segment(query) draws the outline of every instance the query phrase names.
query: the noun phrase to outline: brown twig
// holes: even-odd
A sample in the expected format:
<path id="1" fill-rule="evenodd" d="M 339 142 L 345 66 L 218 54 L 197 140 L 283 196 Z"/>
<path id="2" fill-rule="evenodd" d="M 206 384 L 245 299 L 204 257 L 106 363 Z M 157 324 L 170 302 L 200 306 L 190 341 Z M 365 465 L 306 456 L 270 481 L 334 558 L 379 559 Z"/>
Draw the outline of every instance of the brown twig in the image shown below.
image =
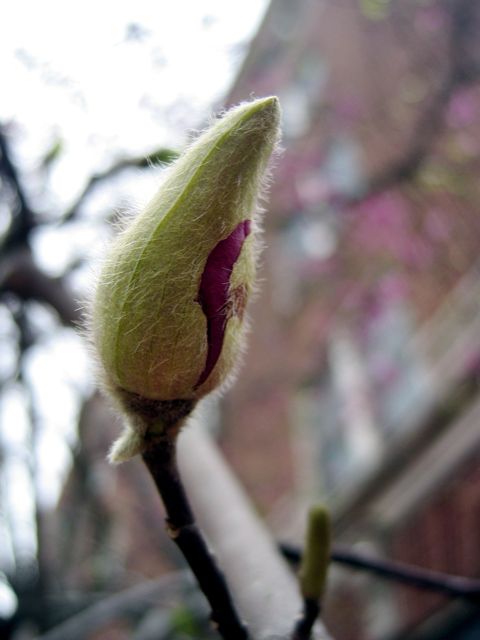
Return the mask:
<path id="1" fill-rule="evenodd" d="M 292 636 L 292 640 L 310 640 L 314 624 L 319 616 L 321 608 L 319 601 L 311 598 L 305 598 L 303 602 L 303 610 L 302 615 L 296 625 Z"/>
<path id="2" fill-rule="evenodd" d="M 331 555 L 331 561 L 356 569 L 363 570 L 386 579 L 402 583 L 409 586 L 442 593 L 449 597 L 467 600 L 476 604 L 480 604 L 480 580 L 438 572 L 394 561 L 376 558 L 344 547 L 335 546 Z M 287 559 L 296 564 L 301 560 L 301 550 L 290 545 L 281 545 L 282 552 Z"/>
<path id="3" fill-rule="evenodd" d="M 167 514 L 167 530 L 183 554 L 198 582 L 212 609 L 211 620 L 222 637 L 229 640 L 248 640 L 249 636 L 236 611 L 224 577 L 211 554 L 201 533 L 197 526 L 178 472 L 176 457 L 176 441 L 169 438 L 155 439 L 143 454 L 143 459 L 154 481 L 164 503 Z"/>

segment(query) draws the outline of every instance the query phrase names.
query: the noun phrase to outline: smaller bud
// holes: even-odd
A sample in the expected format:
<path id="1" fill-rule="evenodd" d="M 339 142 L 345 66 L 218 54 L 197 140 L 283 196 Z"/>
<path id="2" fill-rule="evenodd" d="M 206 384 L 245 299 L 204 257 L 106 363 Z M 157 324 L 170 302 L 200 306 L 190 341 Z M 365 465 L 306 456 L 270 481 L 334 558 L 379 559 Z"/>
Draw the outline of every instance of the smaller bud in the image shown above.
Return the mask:
<path id="1" fill-rule="evenodd" d="M 129 427 L 110 455 L 117 462 L 143 451 L 145 439 L 153 435 L 173 435 L 200 398 L 224 385 L 231 377 L 243 348 L 246 328 L 245 308 L 254 287 L 257 256 L 259 252 L 257 198 L 269 159 L 277 141 L 279 128 L 279 107 L 277 98 L 270 97 L 243 104 L 231 110 L 207 131 L 174 163 L 153 200 L 116 239 L 101 271 L 94 301 L 91 326 L 105 387 L 129 417 Z"/>
<path id="2" fill-rule="evenodd" d="M 330 558 L 331 542 L 331 527 L 329 513 L 323 506 L 318 505 L 311 508 L 308 518 L 305 546 L 299 573 L 300 584 L 303 597 L 307 600 L 318 601 L 321 597 L 325 589 Z"/>

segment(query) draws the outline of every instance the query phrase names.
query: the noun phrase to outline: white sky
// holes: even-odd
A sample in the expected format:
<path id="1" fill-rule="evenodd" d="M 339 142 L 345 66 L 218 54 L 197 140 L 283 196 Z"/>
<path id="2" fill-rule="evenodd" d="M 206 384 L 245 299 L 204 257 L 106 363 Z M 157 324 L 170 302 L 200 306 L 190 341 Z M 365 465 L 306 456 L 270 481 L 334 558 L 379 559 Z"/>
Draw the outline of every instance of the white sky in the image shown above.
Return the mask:
<path id="1" fill-rule="evenodd" d="M 143 154 L 164 145 L 181 149 L 189 129 L 202 126 L 211 107 L 220 103 L 246 53 L 246 47 L 268 4 L 268 0 L 242 0 L 241 4 L 219 0 L 134 0 L 87 0 L 79 4 L 62 0 L 17 0 L 6 7 L 0 25 L 0 122 L 7 125 L 18 161 L 29 179 L 25 182 L 39 209 L 55 215 L 74 199 L 89 175 L 120 157 Z M 51 319 L 39 317 L 41 340 L 30 355 L 27 369 L 37 403 L 40 432 L 40 462 L 39 489 L 44 503 L 54 505 L 69 458 L 68 442 L 72 442 L 79 389 L 85 393 L 89 387 L 87 360 L 79 339 L 66 329 L 51 335 Z M 0 440 L 12 456 L 2 473 L 2 485 L 9 488 L 9 512 L 0 516 L 0 568 L 8 565 L 10 548 L 20 545 L 28 555 L 36 550 L 32 526 L 32 504 L 24 453 L 29 436 L 28 402 L 16 385 L 10 386 L 0 407 Z M 68 262 L 87 245 L 95 245 L 95 231 L 90 219 L 86 225 L 40 232 L 34 241 L 39 260 L 51 273 L 60 273 Z M 38 164 L 55 140 L 62 140 L 62 158 L 42 185 L 35 176 Z M 129 196 L 140 201 L 150 196 L 151 186 L 140 179 Z M 4 321 L 2 333 L 15 333 Z M 14 529 L 15 540 L 9 535 L 7 520 Z M 7 428 L 15 422 L 15 434 Z"/>
<path id="2" fill-rule="evenodd" d="M 163 144 L 179 144 L 179 131 L 199 124 L 208 108 L 223 96 L 244 53 L 244 48 L 237 45 L 247 43 L 266 7 L 267 0 L 242 0 L 241 4 L 220 0 L 134 0 L 88 0 L 82 3 L 74 3 L 63 0 L 15 0 L 0 24 L 0 69 L 2 81 L 2 98 L 0 102 L 0 118 L 3 122 L 13 119 L 20 124 L 25 137 L 21 149 L 27 159 L 46 147 L 54 134 L 65 141 L 68 159 L 81 171 L 95 159 L 96 166 L 122 152 L 143 152 Z M 75 185 L 65 172 L 62 182 L 64 191 L 70 195 Z"/>

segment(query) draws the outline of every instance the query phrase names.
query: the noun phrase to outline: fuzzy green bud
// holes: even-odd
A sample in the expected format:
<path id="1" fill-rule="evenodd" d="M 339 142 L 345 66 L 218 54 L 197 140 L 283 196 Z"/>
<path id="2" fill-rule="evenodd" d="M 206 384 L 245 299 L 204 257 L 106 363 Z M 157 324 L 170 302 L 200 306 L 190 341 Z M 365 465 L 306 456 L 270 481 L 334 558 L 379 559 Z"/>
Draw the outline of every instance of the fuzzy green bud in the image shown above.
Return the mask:
<path id="1" fill-rule="evenodd" d="M 234 370 L 244 343 L 245 326 L 245 306 L 254 286 L 258 248 L 256 214 L 258 194 L 269 159 L 278 138 L 279 106 L 275 96 L 243 104 L 231 110 L 202 135 L 170 168 L 158 192 L 151 202 L 115 240 L 99 277 L 93 308 L 91 326 L 105 387 L 130 417 L 130 428 L 113 453 L 114 460 L 125 459 L 142 450 L 142 441 L 150 428 L 160 432 L 179 424 L 201 397 L 225 384 Z"/>
<path id="2" fill-rule="evenodd" d="M 309 513 L 307 527 L 305 542 L 305 546 L 299 573 L 300 584 L 303 597 L 310 600 L 319 600 L 325 589 L 330 558 L 331 542 L 331 527 L 329 514 L 325 507 L 318 505 L 311 508 Z"/>

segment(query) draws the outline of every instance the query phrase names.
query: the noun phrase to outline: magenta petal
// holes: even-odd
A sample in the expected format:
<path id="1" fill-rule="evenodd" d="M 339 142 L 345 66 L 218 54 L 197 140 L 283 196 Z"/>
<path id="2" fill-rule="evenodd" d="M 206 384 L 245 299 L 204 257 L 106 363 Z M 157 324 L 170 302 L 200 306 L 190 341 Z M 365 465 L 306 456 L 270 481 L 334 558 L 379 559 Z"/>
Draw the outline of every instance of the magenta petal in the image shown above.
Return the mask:
<path id="1" fill-rule="evenodd" d="M 218 360 L 223 346 L 226 325 L 229 296 L 230 280 L 233 268 L 240 254 L 244 242 L 251 230 L 251 220 L 243 220 L 228 237 L 220 241 L 209 254 L 201 279 L 199 291 L 198 300 L 207 319 L 207 336 L 208 348 L 205 366 L 196 383 L 195 388 L 203 384 L 210 374 Z"/>

